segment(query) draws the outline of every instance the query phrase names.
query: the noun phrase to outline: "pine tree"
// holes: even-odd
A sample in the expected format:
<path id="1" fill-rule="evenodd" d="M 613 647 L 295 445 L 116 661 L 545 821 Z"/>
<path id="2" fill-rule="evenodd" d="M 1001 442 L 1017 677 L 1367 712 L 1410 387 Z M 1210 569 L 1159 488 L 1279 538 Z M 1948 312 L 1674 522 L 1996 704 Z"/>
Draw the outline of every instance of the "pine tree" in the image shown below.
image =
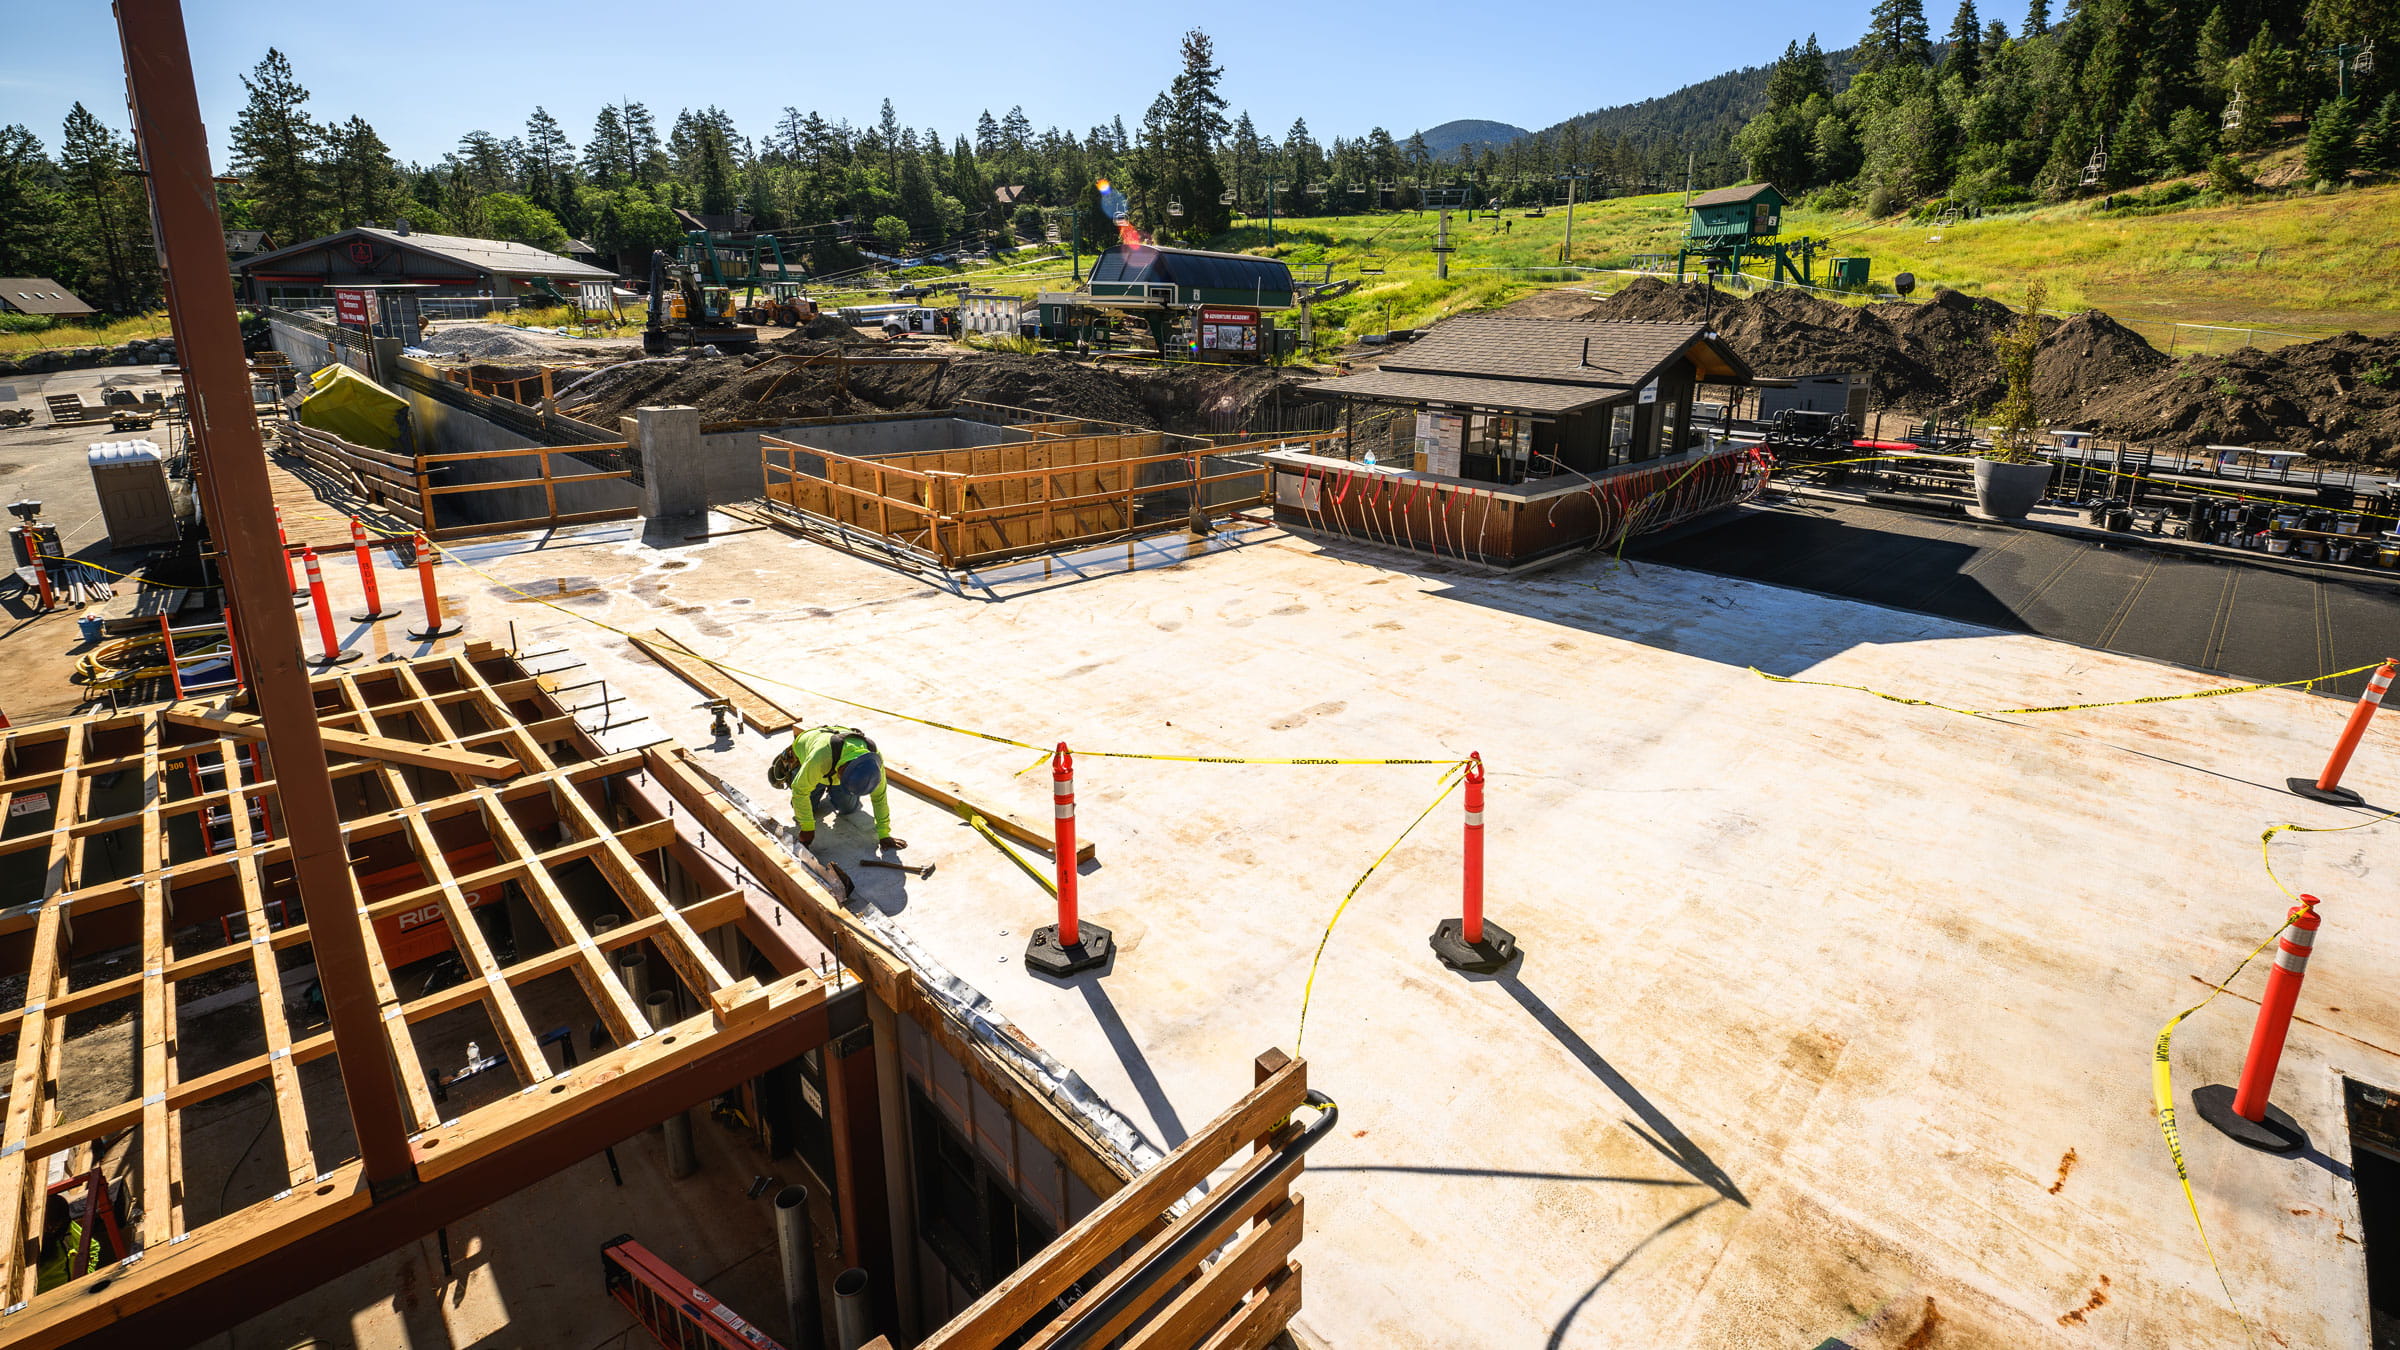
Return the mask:
<path id="1" fill-rule="evenodd" d="M 1923 66 L 1930 62 L 1929 32 L 1920 0 L 1877 0 L 1871 16 L 1869 28 L 1858 44 L 1858 58 L 1861 71 L 1876 71 L 1892 65 Z"/>
<path id="2" fill-rule="evenodd" d="M 317 237 L 324 217 L 322 184 L 318 161 L 324 138 L 323 131 L 304 111 L 310 93 L 298 83 L 286 57 L 272 47 L 250 76 L 241 77 L 249 98 L 232 131 L 232 170 L 244 180 L 254 219 L 283 246 Z"/>
<path id="3" fill-rule="evenodd" d="M 1980 76 L 1982 25 L 1972 0 L 1962 0 L 1946 39 L 1950 47 L 1944 62 L 1944 74 L 1957 76 L 1967 88 L 1972 89 Z"/>
<path id="4" fill-rule="evenodd" d="M 654 117 L 644 105 L 638 102 L 627 101 L 620 104 L 619 116 L 623 126 L 627 181 L 648 188 L 654 188 L 665 182 L 667 175 L 667 161 L 658 136 Z"/>
<path id="5" fill-rule="evenodd" d="M 2044 34 L 2049 31 L 2050 7 L 2048 0 L 2030 0 L 2027 16 L 2025 20 L 2021 35 L 2028 38 Z"/>
<path id="6" fill-rule="evenodd" d="M 2304 155 L 2304 169 L 2311 180 L 2338 186 L 2346 180 L 2355 159 L 2355 147 L 2358 131 L 2357 99 L 2336 97 L 2320 104 L 2310 122 Z"/>
<path id="7" fill-rule="evenodd" d="M 1000 152 L 1000 126 L 987 108 L 980 113 L 976 126 L 974 146 L 975 152 L 981 157 L 987 159 L 995 157 Z"/>
<path id="8" fill-rule="evenodd" d="M 612 104 L 603 106 L 596 118 L 592 134 L 585 148 L 584 169 L 587 178 L 600 187 L 612 189 L 633 179 L 633 157 L 618 107 Z"/>
<path id="9" fill-rule="evenodd" d="M 387 146 L 364 119 L 355 115 L 340 125 L 327 127 L 329 150 L 327 180 L 336 229 L 371 224 L 387 224 L 399 214 L 400 188 L 398 173 Z"/>
<path id="10" fill-rule="evenodd" d="M 60 270 L 58 253 L 63 214 L 57 195 L 57 172 L 39 139 L 23 125 L 0 126 L 0 275 L 48 275 Z"/>
<path id="11" fill-rule="evenodd" d="M 71 287 L 98 296 L 100 309 L 116 315 L 139 313 L 157 301 L 158 277 L 150 217 L 131 145 L 77 103 L 65 119 L 58 162 L 66 215 Z"/>
<path id="12" fill-rule="evenodd" d="M 571 170 L 575 160 L 575 151 L 557 121 L 538 104 L 528 120 L 523 143 L 522 173 L 528 198 L 546 210 L 563 215 L 565 205 L 572 200 Z"/>
<path id="13" fill-rule="evenodd" d="M 1186 32 L 1180 43 L 1181 69 L 1169 88 L 1170 186 L 1185 204 L 1178 232 L 1185 238 L 1204 239 L 1230 228 L 1230 209 L 1219 200 L 1225 187 L 1214 157 L 1214 148 L 1229 128 L 1223 112 L 1229 104 L 1217 91 L 1224 70 L 1215 64 L 1212 40 L 1200 29 Z"/>

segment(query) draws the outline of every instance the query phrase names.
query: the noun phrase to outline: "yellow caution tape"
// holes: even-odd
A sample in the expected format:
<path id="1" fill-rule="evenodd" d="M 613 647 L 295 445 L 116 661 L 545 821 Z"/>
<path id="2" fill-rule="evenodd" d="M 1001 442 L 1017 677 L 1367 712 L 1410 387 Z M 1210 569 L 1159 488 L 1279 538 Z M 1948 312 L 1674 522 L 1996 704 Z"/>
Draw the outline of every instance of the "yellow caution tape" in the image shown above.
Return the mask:
<path id="1" fill-rule="evenodd" d="M 1305 1024 L 1318 966 L 1334 928 L 1350 903 L 1382 864 L 1416 828 L 1445 801 L 1463 780 L 1466 762 L 1459 761 L 1446 770 L 1439 793 L 1377 857 L 1351 886 L 1328 920 L 1313 955 L 1304 987 L 1304 994 L 1294 1046 L 1296 1055 L 1305 1036 Z"/>
<path id="2" fill-rule="evenodd" d="M 1847 689 L 1908 706 L 1927 707 L 1973 717 L 2061 712 L 2206 699 L 2275 688 L 2312 687 L 2319 683 L 2377 669 L 2384 663 L 2380 661 L 2293 681 L 2253 683 L 2187 693 L 2085 703 L 1979 710 L 1966 709 L 1929 700 L 1889 693 L 1861 685 L 1778 676 L 1750 666 L 1750 672 L 1770 682 Z"/>
<path id="3" fill-rule="evenodd" d="M 2262 857 L 2268 877 L 2286 897 L 2297 901 L 2300 897 L 2281 881 L 2274 870 L 2269 846 L 2276 835 L 2283 832 L 2320 833 L 2340 832 L 2370 827 L 2400 817 L 2400 811 L 2394 811 L 2355 824 L 2337 827 L 2312 827 L 2289 823 L 2275 825 L 2262 832 L 2260 839 Z"/>
<path id="4" fill-rule="evenodd" d="M 1056 880 L 1029 860 L 992 829 L 985 817 L 962 804 L 957 810 L 967 823 L 1018 867 L 1031 877 L 1055 898 L 1058 892 Z"/>
<path id="5" fill-rule="evenodd" d="M 2208 1260 L 2252 1347 L 2257 1342 L 2216 1258 L 2197 1205 L 2176 1122 L 2175 1094 L 2171 1074 L 2171 1037 L 2179 1024 L 2209 1006 L 2242 972 L 2250 962 L 2280 937 L 2289 925 L 2288 919 L 2260 941 L 2222 981 L 2218 982 L 2200 1002 L 2176 1014 L 2163 1027 L 2155 1043 L 2152 1080 L 2156 1119 Z"/>

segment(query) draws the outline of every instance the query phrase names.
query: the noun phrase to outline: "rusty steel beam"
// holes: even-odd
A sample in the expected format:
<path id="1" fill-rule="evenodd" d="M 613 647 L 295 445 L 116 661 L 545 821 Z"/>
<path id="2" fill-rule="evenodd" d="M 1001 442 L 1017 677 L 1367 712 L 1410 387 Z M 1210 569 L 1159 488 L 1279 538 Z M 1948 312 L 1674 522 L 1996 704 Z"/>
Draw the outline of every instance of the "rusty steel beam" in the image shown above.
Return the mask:
<path id="1" fill-rule="evenodd" d="M 330 1016 L 344 1091 L 365 1171 L 378 1196 L 404 1189 L 416 1180 L 394 1073 L 379 1021 L 353 879 L 348 868 L 308 672 L 302 667 L 299 626 L 284 578 L 265 460 L 226 262 L 214 180 L 179 0 L 116 0 L 136 144 L 148 187 L 179 364 L 183 370 L 194 462 L 229 603 L 234 610 L 242 665 L 275 752 L 279 804 Z"/>

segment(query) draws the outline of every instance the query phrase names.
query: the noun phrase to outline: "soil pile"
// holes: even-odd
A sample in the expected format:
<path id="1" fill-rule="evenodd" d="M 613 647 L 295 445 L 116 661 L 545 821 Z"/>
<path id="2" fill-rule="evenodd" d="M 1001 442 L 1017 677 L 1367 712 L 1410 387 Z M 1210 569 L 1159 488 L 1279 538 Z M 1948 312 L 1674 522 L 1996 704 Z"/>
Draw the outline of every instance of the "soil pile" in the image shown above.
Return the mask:
<path id="1" fill-rule="evenodd" d="M 2081 405 L 2076 421 L 2106 435 L 2173 445 L 2240 444 L 2309 452 L 2314 458 L 2400 467 L 2400 335 L 2366 336 L 2353 332 L 2267 351 L 2247 347 L 2222 356 L 2196 356 L 2156 368 L 2147 378 L 2117 385 Z"/>
<path id="2" fill-rule="evenodd" d="M 1747 297 L 1729 295 L 1699 282 L 1676 285 L 1644 277 L 1608 298 L 1594 300 L 1574 317 L 1695 323 L 1710 327 L 1761 376 L 1787 377 L 1853 371 L 1867 375 L 1880 406 L 1921 410 L 1987 406 L 2000 398 L 2002 382 L 1990 341 L 2015 321 L 2014 313 L 2001 303 L 1942 289 L 1927 303 L 1892 302 L 1860 308 L 1790 289 L 1767 290 Z"/>
<path id="3" fill-rule="evenodd" d="M 2143 338 L 2104 313 L 2094 310 L 2075 315 L 2052 330 L 2036 353 L 2033 387 L 2036 403 L 2048 420 L 2074 422 L 2084 417 L 2086 408 L 2117 391 L 2153 383 L 2172 362 Z"/>
<path id="4" fill-rule="evenodd" d="M 561 354 L 561 343 L 507 326 L 483 323 L 437 323 L 421 345 L 427 350 L 446 356 L 464 357 L 473 360 L 508 360 L 512 358 L 553 358 Z"/>

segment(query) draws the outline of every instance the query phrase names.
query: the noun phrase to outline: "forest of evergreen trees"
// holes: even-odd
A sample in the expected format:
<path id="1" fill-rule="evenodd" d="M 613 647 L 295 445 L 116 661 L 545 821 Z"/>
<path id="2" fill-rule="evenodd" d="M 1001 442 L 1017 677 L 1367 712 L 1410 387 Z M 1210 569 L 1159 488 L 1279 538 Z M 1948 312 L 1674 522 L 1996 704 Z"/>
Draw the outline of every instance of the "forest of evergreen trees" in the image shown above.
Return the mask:
<path id="1" fill-rule="evenodd" d="M 1921 0 L 1878 0 L 1867 32 L 1849 57 L 1850 79 L 1821 53 L 1815 36 L 1791 45 L 1769 73 L 1765 106 L 1734 141 L 1749 174 L 1827 206 L 1859 205 L 1878 216 L 1934 199 L 1989 206 L 2105 191 L 2205 171 L 2217 191 L 2239 191 L 2248 181 L 2235 157 L 2307 134 L 2304 183 L 2337 187 L 2358 171 L 2400 171 L 2400 4 L 2376 0 L 2080 0 L 2053 25 L 2049 0 L 2032 0 L 2016 31 L 1962 0 L 1942 42 L 1932 39 Z"/>

